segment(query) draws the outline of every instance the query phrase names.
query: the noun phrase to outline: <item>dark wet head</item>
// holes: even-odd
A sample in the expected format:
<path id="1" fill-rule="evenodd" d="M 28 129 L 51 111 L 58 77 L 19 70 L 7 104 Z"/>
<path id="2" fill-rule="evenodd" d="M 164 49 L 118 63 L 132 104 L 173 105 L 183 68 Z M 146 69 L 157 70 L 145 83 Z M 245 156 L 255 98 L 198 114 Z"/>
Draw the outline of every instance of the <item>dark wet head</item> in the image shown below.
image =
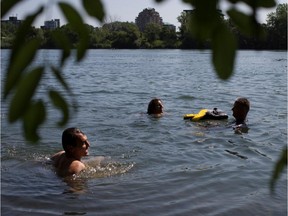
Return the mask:
<path id="1" fill-rule="evenodd" d="M 152 99 L 149 104 L 148 107 L 147 112 L 149 115 L 152 114 L 162 114 L 163 112 L 163 107 L 164 109 L 162 101 L 160 99 L 154 98 L 156 99 Z"/>
<path id="2" fill-rule="evenodd" d="M 66 151 L 68 150 L 67 146 L 71 146 L 76 147 L 81 135 L 85 135 L 80 129 L 73 127 L 72 128 L 68 128 L 63 131 L 62 136 L 62 145 L 64 150 Z"/>
<path id="3" fill-rule="evenodd" d="M 248 99 L 246 98 L 238 98 L 234 103 L 232 110 L 233 112 L 233 116 L 235 117 L 236 121 L 245 121 L 247 115 L 250 109 L 250 103 Z"/>

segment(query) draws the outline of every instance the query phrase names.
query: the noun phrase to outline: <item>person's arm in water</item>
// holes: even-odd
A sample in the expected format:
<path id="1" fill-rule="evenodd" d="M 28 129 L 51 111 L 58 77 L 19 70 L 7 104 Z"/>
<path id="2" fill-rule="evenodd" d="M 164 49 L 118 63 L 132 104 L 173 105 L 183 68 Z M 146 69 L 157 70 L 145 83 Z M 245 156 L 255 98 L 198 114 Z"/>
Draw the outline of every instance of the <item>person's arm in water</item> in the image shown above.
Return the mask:
<path id="1" fill-rule="evenodd" d="M 240 124 L 233 126 L 233 128 L 236 134 L 248 133 L 249 128 L 248 127 L 245 123 L 241 124 Z"/>
<path id="2" fill-rule="evenodd" d="M 74 174 L 78 174 L 83 170 L 86 168 L 85 164 L 80 161 L 76 160 L 73 160 L 68 169 L 68 172 L 72 174 L 72 175 Z"/>
<path id="3" fill-rule="evenodd" d="M 66 156 L 65 151 L 61 151 L 55 154 L 50 158 L 54 165 L 58 174 L 61 176 L 68 176 L 76 174 L 76 175 L 86 168 L 85 164 L 82 161 L 72 158 Z"/>
<path id="4" fill-rule="evenodd" d="M 51 159 L 53 162 L 55 167 L 58 174 L 62 176 L 67 176 L 75 174 L 78 174 L 87 167 L 85 165 L 81 160 L 81 159 L 89 154 L 88 150 L 90 146 L 90 142 L 89 142 L 87 137 L 80 129 L 76 128 L 68 128 L 66 129 L 65 129 L 62 135 L 62 146 L 64 150 L 57 153 L 52 156 Z"/>

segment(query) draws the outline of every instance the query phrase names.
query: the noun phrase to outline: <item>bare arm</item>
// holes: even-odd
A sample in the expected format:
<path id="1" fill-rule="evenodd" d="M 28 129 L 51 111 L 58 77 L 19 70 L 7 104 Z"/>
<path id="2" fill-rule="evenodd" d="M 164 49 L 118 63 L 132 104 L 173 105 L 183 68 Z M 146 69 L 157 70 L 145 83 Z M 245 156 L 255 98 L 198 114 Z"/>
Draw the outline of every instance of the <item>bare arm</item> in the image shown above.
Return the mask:
<path id="1" fill-rule="evenodd" d="M 74 174 L 78 174 L 83 170 L 86 168 L 84 164 L 85 163 L 80 162 L 82 161 L 74 160 L 70 165 L 68 171 L 69 173 Z"/>

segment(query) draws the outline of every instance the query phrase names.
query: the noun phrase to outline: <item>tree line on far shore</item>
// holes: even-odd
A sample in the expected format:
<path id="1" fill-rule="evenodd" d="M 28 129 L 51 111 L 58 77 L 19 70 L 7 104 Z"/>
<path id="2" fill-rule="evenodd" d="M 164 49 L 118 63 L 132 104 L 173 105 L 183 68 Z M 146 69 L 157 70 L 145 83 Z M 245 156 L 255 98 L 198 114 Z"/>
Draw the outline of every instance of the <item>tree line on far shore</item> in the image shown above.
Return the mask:
<path id="1" fill-rule="evenodd" d="M 148 24 L 143 32 L 139 31 L 135 23 L 117 21 L 105 24 L 101 27 L 96 27 L 86 24 L 86 27 L 89 33 L 89 48 L 92 49 L 149 49 L 187 49 L 210 48 L 209 41 L 199 43 L 192 35 L 189 20 L 190 13 L 182 12 L 180 16 L 177 18 L 181 25 L 177 32 L 166 26 L 162 26 L 152 23 Z M 272 50 L 287 50 L 287 3 L 278 5 L 275 12 L 268 14 L 265 24 L 261 24 L 259 32 L 257 37 L 240 32 L 241 25 L 233 23 L 231 20 L 224 18 L 220 11 L 218 15 L 223 17 L 223 21 L 228 25 L 230 30 L 235 34 L 238 40 L 238 49 L 245 49 Z M 32 27 L 30 27 L 30 33 L 26 39 L 33 38 L 38 38 L 41 42 L 41 48 L 46 49 L 58 49 L 59 47 L 52 38 L 57 36 L 59 31 L 65 34 L 69 39 L 71 48 L 76 47 L 79 41 L 79 35 L 68 23 L 54 30 L 48 30 Z M 12 48 L 14 37 L 18 28 L 17 26 L 7 22 L 1 24 L 1 48 Z"/>

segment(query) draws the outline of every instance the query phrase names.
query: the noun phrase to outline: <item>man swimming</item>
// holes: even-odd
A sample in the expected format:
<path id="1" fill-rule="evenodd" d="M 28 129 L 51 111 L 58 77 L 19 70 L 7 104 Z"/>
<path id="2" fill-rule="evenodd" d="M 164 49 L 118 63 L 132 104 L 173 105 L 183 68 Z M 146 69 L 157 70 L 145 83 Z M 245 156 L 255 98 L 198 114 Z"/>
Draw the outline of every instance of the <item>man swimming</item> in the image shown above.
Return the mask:
<path id="1" fill-rule="evenodd" d="M 248 127 L 246 123 L 246 118 L 248 113 L 250 109 L 250 103 L 248 99 L 246 98 L 238 98 L 234 103 L 232 110 L 233 114 L 233 118 L 234 117 L 236 121 L 235 126 L 233 126 L 234 131 L 235 129 L 236 134 L 237 132 L 242 133 L 247 133 L 249 128 Z"/>
<path id="2" fill-rule="evenodd" d="M 75 174 L 78 174 L 87 167 L 85 165 L 81 160 L 81 158 L 88 155 L 89 154 L 88 150 L 90 146 L 90 144 L 87 138 L 87 137 L 80 129 L 76 128 L 68 128 L 63 132 L 62 137 L 62 146 L 64 150 L 59 152 L 55 154 L 50 158 L 52 161 L 58 175 L 63 177 L 68 176 Z"/>

